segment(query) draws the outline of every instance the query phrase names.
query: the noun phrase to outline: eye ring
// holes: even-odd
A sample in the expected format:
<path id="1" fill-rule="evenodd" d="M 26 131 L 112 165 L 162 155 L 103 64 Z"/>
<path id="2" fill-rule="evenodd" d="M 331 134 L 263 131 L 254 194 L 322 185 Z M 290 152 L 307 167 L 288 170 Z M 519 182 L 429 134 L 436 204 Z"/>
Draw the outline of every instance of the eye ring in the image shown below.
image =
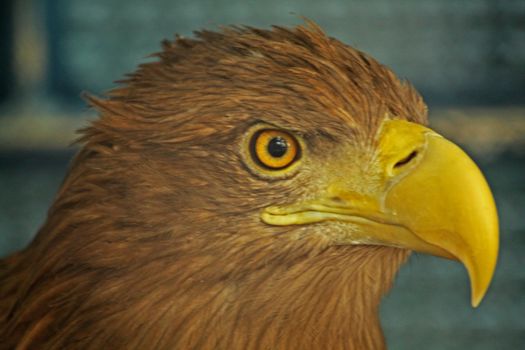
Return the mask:
<path id="1" fill-rule="evenodd" d="M 258 131 L 252 136 L 250 144 L 250 152 L 254 161 L 260 166 L 268 170 L 276 171 L 285 169 L 295 162 L 300 157 L 300 148 L 297 139 L 288 132 L 274 129 L 263 129 Z"/>

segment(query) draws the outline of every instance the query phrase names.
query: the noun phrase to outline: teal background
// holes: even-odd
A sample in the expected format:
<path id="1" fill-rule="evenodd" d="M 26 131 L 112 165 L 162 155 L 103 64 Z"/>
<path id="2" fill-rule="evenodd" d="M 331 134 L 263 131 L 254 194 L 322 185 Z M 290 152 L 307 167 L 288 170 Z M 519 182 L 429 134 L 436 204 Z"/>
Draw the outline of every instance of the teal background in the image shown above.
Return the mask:
<path id="1" fill-rule="evenodd" d="M 174 33 L 189 36 L 195 30 L 233 24 L 267 27 L 271 25 L 292 25 L 302 23 L 301 15 L 312 19 L 324 28 L 328 34 L 369 53 L 392 68 L 401 76 L 410 79 L 432 104 L 501 104 L 522 102 L 525 85 L 525 2 L 518 0 L 473 0 L 467 1 L 445 0 L 356 0 L 350 1 L 280 0 L 234 0 L 226 1 L 209 0 L 187 1 L 157 0 L 153 2 L 118 0 L 107 1 L 103 0 L 50 0 L 46 9 L 49 15 L 46 22 L 51 31 L 51 86 L 63 93 L 76 93 L 81 89 L 101 91 L 111 86 L 111 82 L 134 68 L 138 60 L 158 50 L 161 38 L 173 38 Z"/>

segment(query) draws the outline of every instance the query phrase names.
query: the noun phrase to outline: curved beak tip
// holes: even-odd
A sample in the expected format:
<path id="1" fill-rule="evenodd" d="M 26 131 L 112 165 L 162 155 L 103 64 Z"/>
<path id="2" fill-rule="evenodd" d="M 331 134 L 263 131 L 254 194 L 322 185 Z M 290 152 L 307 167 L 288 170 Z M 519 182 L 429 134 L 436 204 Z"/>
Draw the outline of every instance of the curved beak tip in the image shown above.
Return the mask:
<path id="1" fill-rule="evenodd" d="M 431 245 L 425 252 L 444 257 L 452 256 L 466 267 L 471 281 L 471 305 L 477 307 L 485 295 L 493 276 L 497 260 L 499 245 L 499 232 L 497 211 L 492 193 L 482 173 L 475 163 L 457 145 L 428 130 L 426 134 L 424 152 L 418 164 L 401 177 L 390 190 L 386 198 L 386 206 L 397 212 L 400 219 L 423 241 Z M 416 125 L 411 132 L 416 133 L 420 132 L 421 126 Z M 443 251 L 451 254 L 446 256 Z M 401 125 L 406 129 L 408 125 Z"/>
<path id="2" fill-rule="evenodd" d="M 477 308 L 481 302 L 481 301 L 483 298 L 483 296 L 478 296 L 472 295 L 471 302 L 471 304 L 473 308 Z"/>

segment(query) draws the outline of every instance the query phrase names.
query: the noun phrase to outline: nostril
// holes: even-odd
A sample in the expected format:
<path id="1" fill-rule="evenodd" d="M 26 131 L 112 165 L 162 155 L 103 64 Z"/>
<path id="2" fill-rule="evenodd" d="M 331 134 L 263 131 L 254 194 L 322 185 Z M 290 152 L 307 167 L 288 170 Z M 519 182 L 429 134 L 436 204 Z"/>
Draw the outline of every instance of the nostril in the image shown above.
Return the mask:
<path id="1" fill-rule="evenodd" d="M 334 203 L 339 204 L 340 204 L 344 202 L 344 201 L 341 197 L 337 196 L 334 196 L 329 199 Z"/>
<path id="2" fill-rule="evenodd" d="M 397 162 L 394 166 L 394 169 L 396 169 L 405 165 L 412 161 L 418 155 L 418 151 L 416 150 L 414 150 L 406 157 Z"/>

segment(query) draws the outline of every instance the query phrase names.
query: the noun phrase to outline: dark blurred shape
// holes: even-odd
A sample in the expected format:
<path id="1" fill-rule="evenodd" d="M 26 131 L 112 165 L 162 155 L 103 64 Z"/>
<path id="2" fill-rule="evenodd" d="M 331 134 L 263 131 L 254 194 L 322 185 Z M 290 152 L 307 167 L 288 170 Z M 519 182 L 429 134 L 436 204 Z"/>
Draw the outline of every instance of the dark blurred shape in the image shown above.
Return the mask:
<path id="1" fill-rule="evenodd" d="M 2 20 L 0 20 L 0 102 L 7 98 L 10 92 L 10 88 L 13 84 L 13 69 L 12 62 L 13 34 L 13 0 L 4 0 L 0 2 L 0 13 Z"/>
<path id="2" fill-rule="evenodd" d="M 525 1 L 510 0 L 489 0 L 487 8 L 487 25 L 489 32 L 487 44 L 486 60 L 490 73 L 484 83 L 491 88 L 491 93 L 486 89 L 478 89 L 479 99 L 486 104 L 525 103 L 525 98 L 523 92 L 525 88 Z M 474 23 L 481 28 L 483 23 Z"/>
<path id="3" fill-rule="evenodd" d="M 98 79 L 102 78 L 97 73 L 98 67 L 94 65 L 102 63 L 92 59 L 93 66 L 89 67 L 84 65 L 71 69 L 71 60 L 75 54 L 74 51 L 79 50 L 88 57 L 91 57 L 89 52 L 91 48 L 85 46 L 86 42 L 84 35 L 89 35 L 103 39 L 96 32 L 92 32 L 91 28 L 86 28 L 83 36 L 79 35 L 74 38 L 70 38 L 67 31 L 71 30 L 76 31 L 74 23 L 67 23 L 68 15 L 75 15 L 74 10 L 67 12 L 70 6 L 67 1 L 46 0 L 44 10 L 46 28 L 49 34 L 48 43 L 48 71 L 49 86 L 54 96 L 62 103 L 82 103 L 80 97 L 81 91 L 92 88 L 86 85 L 79 85 L 78 78 L 78 71 L 83 71 L 87 75 L 93 74 Z M 87 20 L 96 26 L 98 20 L 97 16 L 90 16 L 90 11 L 84 13 Z M 74 44 L 77 46 L 73 52 L 68 52 L 67 47 L 71 44 L 69 40 L 80 41 Z M 82 3 L 75 1 L 71 1 L 77 3 L 74 5 L 77 10 L 82 12 Z M 88 1 L 87 6 L 90 6 Z"/>
<path id="4" fill-rule="evenodd" d="M 45 220 L 47 210 L 51 204 L 67 169 L 67 165 L 72 157 L 73 150 L 50 152 L 26 151 L 6 152 L 0 150 L 0 258 L 23 248 L 29 243 Z"/>

